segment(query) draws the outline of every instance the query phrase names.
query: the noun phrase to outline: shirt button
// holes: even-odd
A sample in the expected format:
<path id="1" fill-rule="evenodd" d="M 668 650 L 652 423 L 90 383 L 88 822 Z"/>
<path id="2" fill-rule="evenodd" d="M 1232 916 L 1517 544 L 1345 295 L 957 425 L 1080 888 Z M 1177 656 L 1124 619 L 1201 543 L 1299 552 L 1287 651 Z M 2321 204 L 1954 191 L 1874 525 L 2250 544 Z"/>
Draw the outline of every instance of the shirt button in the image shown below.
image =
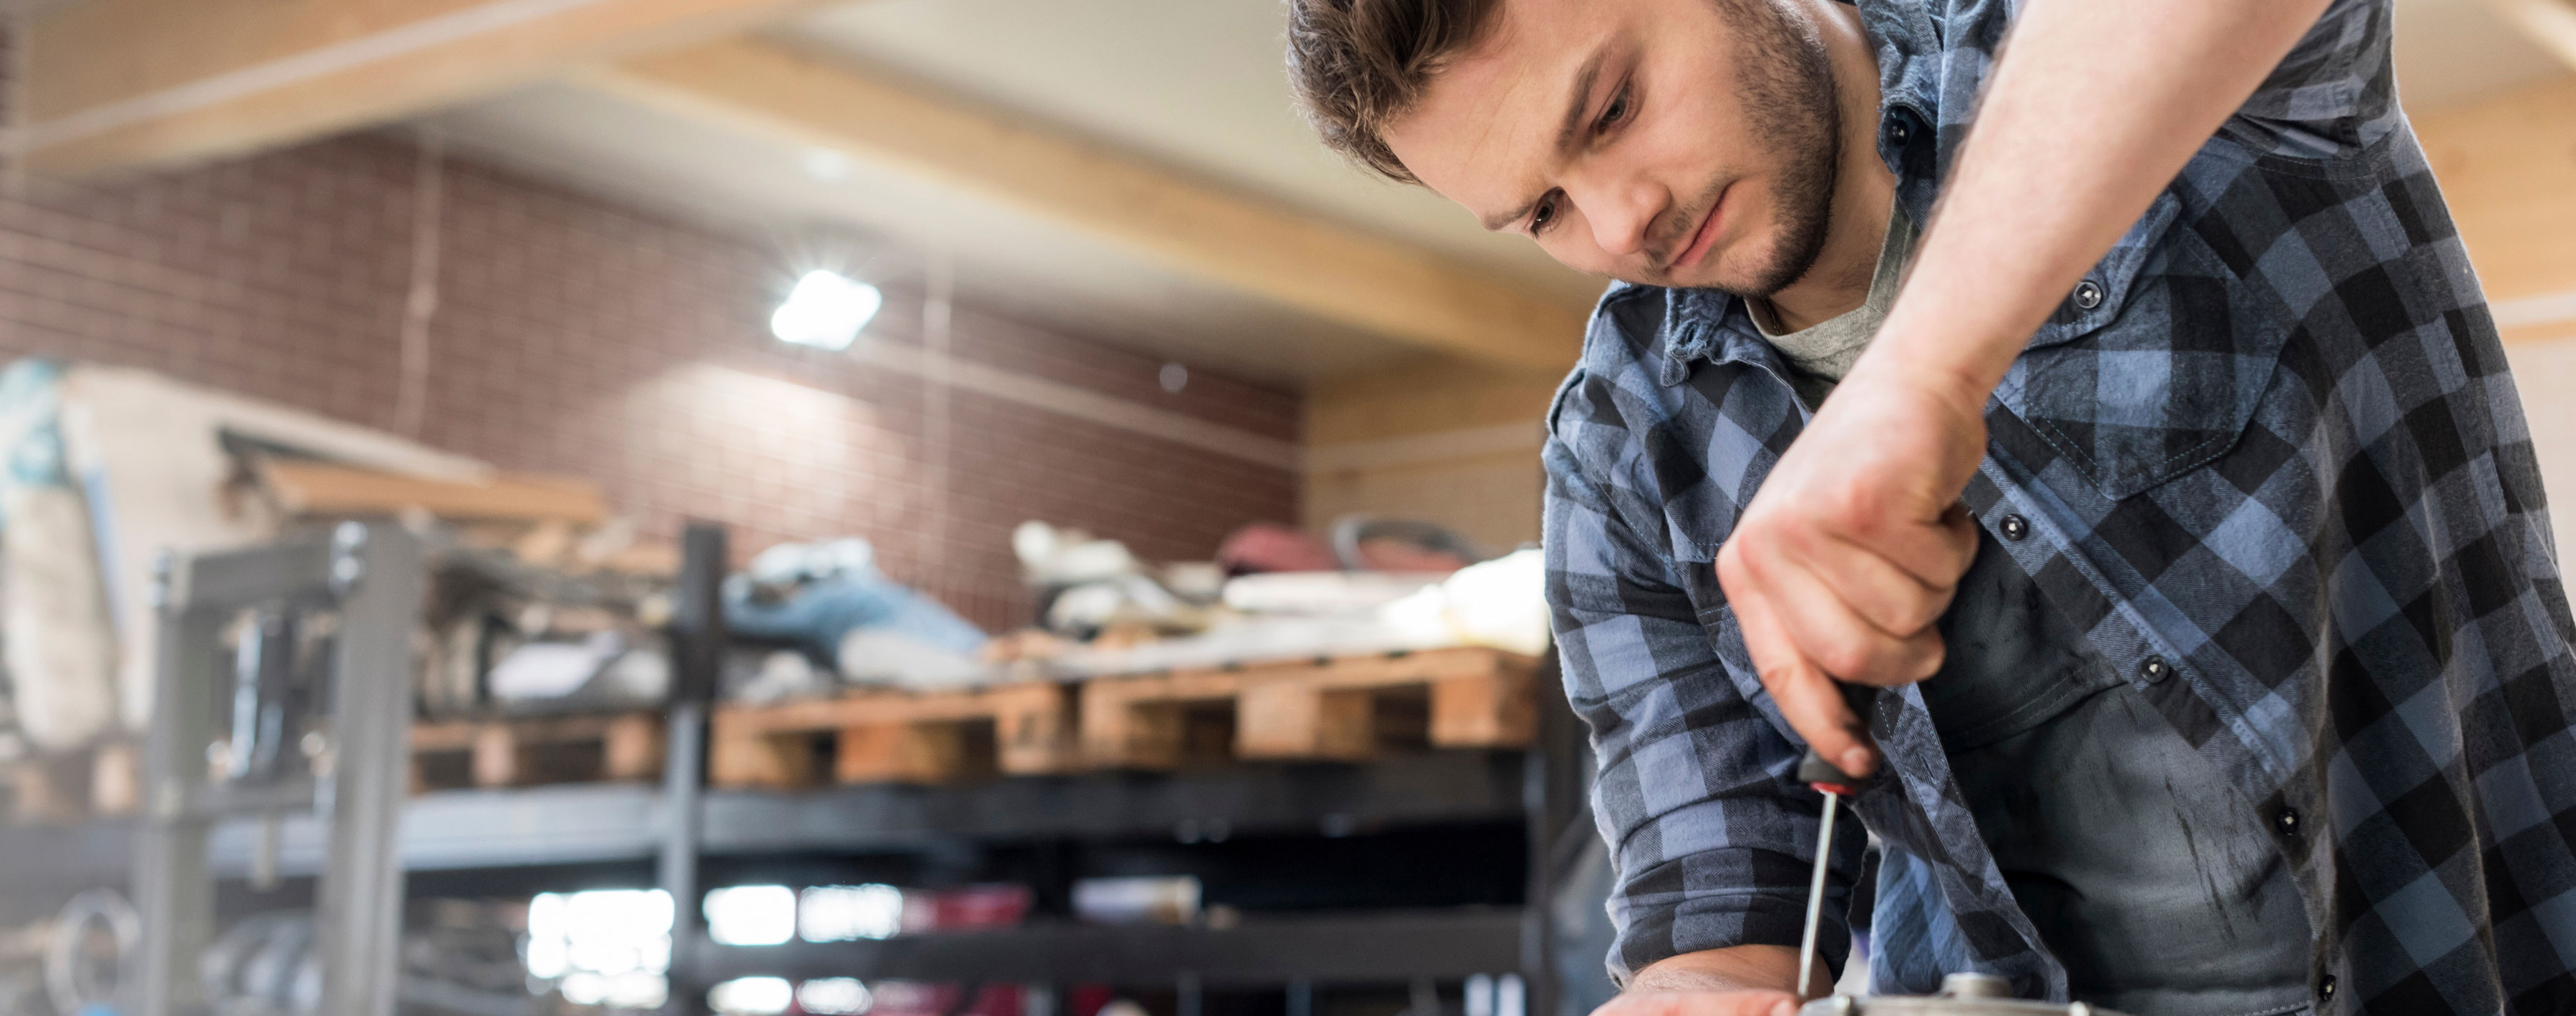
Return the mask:
<path id="1" fill-rule="evenodd" d="M 2103 301 L 2105 294 L 2102 286 L 2093 280 L 2087 278 L 2078 284 L 2073 293 L 2073 301 L 2079 309 L 2088 311 L 2097 308 Z"/>
<path id="2" fill-rule="evenodd" d="M 2025 518 L 2016 514 L 2007 514 L 1999 522 L 1999 532 L 2006 540 L 2018 542 L 2029 534 L 2029 524 Z"/>
<path id="3" fill-rule="evenodd" d="M 2320 978 L 2317 991 L 2321 1001 L 2330 1001 L 2336 992 L 2336 978 L 2330 973 Z"/>
<path id="4" fill-rule="evenodd" d="M 1888 116 L 1883 127 L 1883 135 L 1889 147 L 1899 149 L 1906 147 L 1911 142 L 1912 128 L 1906 116 L 1899 112 L 1892 112 Z"/>
<path id="5" fill-rule="evenodd" d="M 2283 807 L 2275 813 L 2273 820 L 2276 830 L 2284 836 L 2295 836 L 2300 833 L 2302 818 L 2300 814 L 2295 808 Z M 2329 986 L 2322 990 L 2331 994 L 2331 977 L 2329 976 L 2326 982 Z"/>
<path id="6" fill-rule="evenodd" d="M 2171 668 L 2160 656 L 2149 656 L 2141 664 L 2140 671 L 2143 677 L 2150 682 L 2159 682 L 2171 674 Z"/>

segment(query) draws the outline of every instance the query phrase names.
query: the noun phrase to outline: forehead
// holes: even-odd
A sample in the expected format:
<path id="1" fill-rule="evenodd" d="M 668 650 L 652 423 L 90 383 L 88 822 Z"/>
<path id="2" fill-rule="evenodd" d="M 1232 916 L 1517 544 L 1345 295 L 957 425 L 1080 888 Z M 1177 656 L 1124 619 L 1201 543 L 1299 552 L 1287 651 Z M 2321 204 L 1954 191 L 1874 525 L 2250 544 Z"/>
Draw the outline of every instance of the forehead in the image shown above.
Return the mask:
<path id="1" fill-rule="evenodd" d="M 1586 66 L 1624 35 L 1636 12 L 1637 0 L 1502 0 L 1494 23 L 1473 47 L 1446 60 L 1411 108 L 1388 124 L 1383 137 L 1405 165 L 1429 187 L 1483 215 L 1528 199 L 1523 191 L 1546 173 L 1569 101 L 1581 101 L 1570 91 Z"/>

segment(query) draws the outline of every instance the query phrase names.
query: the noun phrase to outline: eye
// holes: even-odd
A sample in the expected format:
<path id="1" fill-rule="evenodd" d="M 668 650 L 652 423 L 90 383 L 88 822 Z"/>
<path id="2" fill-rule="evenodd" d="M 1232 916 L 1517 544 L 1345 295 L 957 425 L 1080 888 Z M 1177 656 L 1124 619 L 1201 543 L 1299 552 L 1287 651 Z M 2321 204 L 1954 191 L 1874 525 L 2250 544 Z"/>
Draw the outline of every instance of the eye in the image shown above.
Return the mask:
<path id="1" fill-rule="evenodd" d="M 1558 211 L 1557 206 L 1561 198 L 1561 192 L 1550 192 L 1533 207 L 1530 216 L 1529 231 L 1534 235 L 1542 234 L 1551 226 L 1557 217 Z"/>
<path id="2" fill-rule="evenodd" d="M 1625 120 L 1630 114 L 1632 101 L 1628 90 L 1624 86 L 1604 110 L 1599 120 L 1599 126 L 1605 129 Z"/>

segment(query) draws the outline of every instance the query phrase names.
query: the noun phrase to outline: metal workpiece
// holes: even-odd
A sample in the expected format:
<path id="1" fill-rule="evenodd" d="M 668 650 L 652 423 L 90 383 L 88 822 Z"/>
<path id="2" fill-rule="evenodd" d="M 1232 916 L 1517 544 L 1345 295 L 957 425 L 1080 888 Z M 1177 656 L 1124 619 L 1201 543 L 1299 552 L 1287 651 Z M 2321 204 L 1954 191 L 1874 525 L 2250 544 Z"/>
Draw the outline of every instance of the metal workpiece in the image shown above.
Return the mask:
<path id="1" fill-rule="evenodd" d="M 2060 1004 L 2012 998 L 2010 982 L 1998 976 L 1970 973 L 1956 973 L 1945 976 L 1940 993 L 1930 996 L 1863 996 L 1837 995 L 1808 1002 L 1799 1012 L 1800 1016 L 2123 1016 L 2117 1012 L 2079 1002 Z"/>

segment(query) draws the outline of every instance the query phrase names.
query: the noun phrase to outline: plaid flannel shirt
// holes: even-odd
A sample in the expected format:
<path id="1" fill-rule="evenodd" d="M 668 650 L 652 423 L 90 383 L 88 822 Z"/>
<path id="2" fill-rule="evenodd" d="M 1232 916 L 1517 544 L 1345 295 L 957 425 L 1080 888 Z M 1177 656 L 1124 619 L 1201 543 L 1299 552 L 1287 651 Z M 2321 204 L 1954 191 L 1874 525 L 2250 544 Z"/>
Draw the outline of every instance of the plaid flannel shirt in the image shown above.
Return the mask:
<path id="1" fill-rule="evenodd" d="M 2221 778 L 2271 823 L 2315 930 L 2312 992 L 2319 1012 L 2562 1013 L 2576 1005 L 2576 748 L 2571 627 L 2524 418 L 2481 292 L 2420 149 L 2396 103 L 2390 63 L 2390 0 L 2339 0 L 2037 333 L 1989 402 L 1990 449 L 1964 500 L 2098 656 L 2123 671 Z M 1616 861 L 1614 976 L 1677 953 L 1748 943 L 1797 944 L 1821 799 L 1791 778 L 1802 745 L 1761 689 L 1711 564 L 1734 519 L 1806 419 L 1779 356 L 1726 293 L 1616 285 L 1602 299 L 1549 420 L 1548 585 L 1569 696 L 1599 749 L 1596 818 Z M 1925 993 L 1949 970 L 2003 974 L 2028 997 L 2066 998 L 2066 977 L 2012 897 L 1960 796 L 1917 690 L 1881 696 L 1872 727 L 1893 772 L 1853 804 L 1885 846 L 1871 913 L 1875 991 Z M 1858 0 L 1879 61 L 1884 99 L 1878 148 L 1917 222 L 1927 214 L 2013 8 L 2007 0 Z M 1826 942 L 1840 944 L 1864 836 L 1848 826 L 1835 845 Z"/>

